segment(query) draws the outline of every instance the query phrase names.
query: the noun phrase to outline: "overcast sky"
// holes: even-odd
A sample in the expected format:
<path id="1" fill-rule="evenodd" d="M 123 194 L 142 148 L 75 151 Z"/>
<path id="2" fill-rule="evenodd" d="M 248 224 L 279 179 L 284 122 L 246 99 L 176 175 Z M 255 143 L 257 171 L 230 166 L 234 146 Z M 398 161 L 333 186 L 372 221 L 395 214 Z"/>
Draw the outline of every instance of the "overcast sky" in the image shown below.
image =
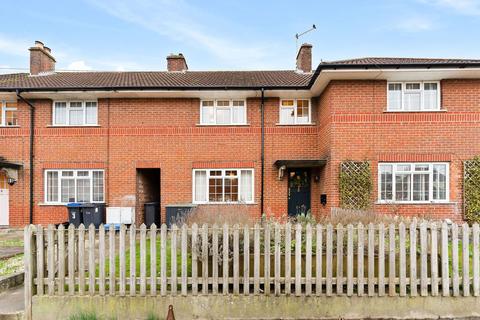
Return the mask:
<path id="1" fill-rule="evenodd" d="M 2 0 L 2 13 L 0 23 L 0 73 L 15 72 L 11 68 L 28 68 L 28 49 L 35 40 L 40 40 L 50 47 L 57 60 L 57 70 L 166 70 L 165 57 L 170 53 L 183 52 L 191 70 L 293 69 L 296 52 L 295 34 L 308 29 L 315 23 L 318 29 L 301 38 L 300 42 L 313 43 L 314 66 L 321 61 L 370 56 L 480 58 L 480 0 L 335 0 L 290 1 L 230 0 L 198 1 L 176 0 L 86 0 L 82 1 L 26 0 Z"/>

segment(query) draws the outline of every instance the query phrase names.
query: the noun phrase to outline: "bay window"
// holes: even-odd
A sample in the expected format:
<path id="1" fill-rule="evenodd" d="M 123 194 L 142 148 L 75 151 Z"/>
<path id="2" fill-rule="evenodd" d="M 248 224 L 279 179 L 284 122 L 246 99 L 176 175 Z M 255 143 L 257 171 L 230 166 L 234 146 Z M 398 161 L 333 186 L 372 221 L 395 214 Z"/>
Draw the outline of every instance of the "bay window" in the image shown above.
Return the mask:
<path id="1" fill-rule="evenodd" d="M 60 204 L 64 204 L 74 202 L 104 202 L 104 170 L 45 170 L 45 203 Z"/>
<path id="2" fill-rule="evenodd" d="M 193 172 L 193 203 L 253 203 L 253 180 L 253 169 L 195 169 Z"/>
<path id="3" fill-rule="evenodd" d="M 448 202 L 448 173 L 449 167 L 448 163 L 381 163 L 378 167 L 378 197 L 380 202 L 398 202 L 417 203 L 444 202 Z"/>
<path id="4" fill-rule="evenodd" d="M 387 84 L 387 111 L 436 111 L 440 110 L 440 82 L 393 82 Z"/>
<path id="5" fill-rule="evenodd" d="M 93 101 L 55 101 L 53 104 L 53 125 L 58 126 L 81 126 L 98 125 L 98 111 L 97 102 Z"/>
<path id="6" fill-rule="evenodd" d="M 13 101 L 0 101 L 0 126 L 18 126 L 18 118 L 17 103 Z"/>
<path id="7" fill-rule="evenodd" d="M 205 125 L 242 125 L 246 124 L 246 100 L 237 100 L 219 99 L 217 100 L 201 100 L 200 120 L 200 124 Z"/>
<path id="8" fill-rule="evenodd" d="M 311 109 L 310 100 L 306 99 L 282 99 L 280 102 L 280 124 L 292 125 L 299 124 L 311 124 Z"/>

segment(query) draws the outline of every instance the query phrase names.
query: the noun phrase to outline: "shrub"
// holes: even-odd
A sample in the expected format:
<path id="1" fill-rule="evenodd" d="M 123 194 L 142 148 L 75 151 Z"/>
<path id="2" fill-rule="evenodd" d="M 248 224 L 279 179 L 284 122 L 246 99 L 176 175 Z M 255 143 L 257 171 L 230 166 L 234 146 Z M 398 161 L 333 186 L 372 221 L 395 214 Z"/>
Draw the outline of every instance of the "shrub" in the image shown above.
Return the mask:
<path id="1" fill-rule="evenodd" d="M 243 226 L 247 225 L 252 226 L 253 222 L 250 216 L 249 210 L 249 206 L 244 204 L 225 204 L 221 205 L 201 205 L 195 208 L 187 215 L 183 221 L 176 222 L 180 225 L 184 223 L 191 227 L 195 223 L 199 226 L 206 224 L 210 226 L 216 225 L 221 226 L 225 224 L 232 226 L 236 224 Z"/>
<path id="2" fill-rule="evenodd" d="M 468 222 L 472 223 L 476 222 L 480 222 L 480 157 L 477 156 L 473 159 L 465 162 L 464 166 L 465 170 L 464 175 L 465 216 Z"/>

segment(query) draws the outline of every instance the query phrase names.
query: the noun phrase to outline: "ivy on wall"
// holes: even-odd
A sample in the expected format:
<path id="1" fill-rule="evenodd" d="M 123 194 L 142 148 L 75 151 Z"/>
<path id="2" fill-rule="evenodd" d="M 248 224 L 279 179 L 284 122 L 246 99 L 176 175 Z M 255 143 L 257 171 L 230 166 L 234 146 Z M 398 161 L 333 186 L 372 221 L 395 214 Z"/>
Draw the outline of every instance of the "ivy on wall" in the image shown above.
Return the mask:
<path id="1" fill-rule="evenodd" d="M 464 189 L 465 217 L 468 222 L 472 223 L 476 222 L 480 222 L 480 157 L 478 156 L 473 159 L 465 161 L 464 164 Z"/>
<path id="2" fill-rule="evenodd" d="M 340 207 L 347 209 L 368 209 L 371 204 L 371 194 L 373 186 L 372 175 L 369 162 L 365 161 L 352 161 L 348 160 L 341 163 L 340 168 L 339 186 L 340 196 Z"/>

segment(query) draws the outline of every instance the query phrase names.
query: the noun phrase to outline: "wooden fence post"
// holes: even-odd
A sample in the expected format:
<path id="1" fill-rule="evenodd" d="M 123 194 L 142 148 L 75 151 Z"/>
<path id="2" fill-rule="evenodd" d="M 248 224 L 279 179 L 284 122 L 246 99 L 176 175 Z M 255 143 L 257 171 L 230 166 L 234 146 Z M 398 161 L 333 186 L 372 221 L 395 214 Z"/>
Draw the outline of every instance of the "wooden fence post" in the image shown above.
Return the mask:
<path id="1" fill-rule="evenodd" d="M 25 276 L 24 293 L 25 307 L 24 320 L 32 320 L 32 309 L 33 283 L 34 278 L 33 261 L 33 226 L 27 225 L 24 229 L 24 258 Z"/>
<path id="2" fill-rule="evenodd" d="M 407 293 L 406 288 L 407 284 L 406 273 L 407 268 L 406 263 L 407 263 L 406 254 L 406 226 L 402 221 L 399 225 L 399 281 L 399 293 L 401 297 L 405 297 Z"/>
<path id="3" fill-rule="evenodd" d="M 130 296 L 135 296 L 136 294 L 136 228 L 134 224 L 133 223 L 130 227 L 129 233 L 130 247 L 129 245 L 130 255 Z M 99 237 L 102 237 L 101 233 Z"/>
<path id="4" fill-rule="evenodd" d="M 358 248 L 357 257 L 357 292 L 358 296 L 363 296 L 364 294 L 364 244 L 365 240 L 364 225 L 360 222 L 357 227 Z"/>
<path id="5" fill-rule="evenodd" d="M 337 295 L 342 295 L 343 293 L 343 255 L 344 257 L 343 250 L 344 230 L 342 225 L 338 223 L 336 230 L 336 236 L 337 240 L 336 245 L 337 246 L 336 253 L 337 257 L 336 258 L 336 291 Z"/>
<path id="6" fill-rule="evenodd" d="M 473 232 L 473 237 L 472 235 L 473 241 L 473 293 L 475 297 L 476 297 L 480 296 L 480 240 L 480 233 L 479 224 L 475 223 L 472 228 Z"/>
<path id="7" fill-rule="evenodd" d="M 354 259 L 353 244 L 354 240 L 353 239 L 354 234 L 353 233 L 353 225 L 348 223 L 347 228 L 347 296 L 350 296 L 349 297 L 353 295 L 354 283 L 353 274 L 354 276 L 354 267 L 353 263 Z"/>
<path id="8" fill-rule="evenodd" d="M 447 223 L 443 221 L 441 229 L 441 263 L 442 269 L 441 267 L 442 285 L 442 296 L 450 296 L 450 288 L 449 265 L 449 252 L 448 248 L 449 240 L 448 231 L 449 231 Z"/>
<path id="9" fill-rule="evenodd" d="M 151 224 L 150 229 L 150 293 L 152 296 L 156 296 L 157 292 L 157 254 L 156 256 L 157 251 L 156 247 L 157 227 L 155 224 Z"/>
<path id="10" fill-rule="evenodd" d="M 61 224 L 58 228 L 57 238 L 58 246 L 58 294 L 60 295 L 64 295 L 65 291 L 65 228 L 63 224 Z"/>

